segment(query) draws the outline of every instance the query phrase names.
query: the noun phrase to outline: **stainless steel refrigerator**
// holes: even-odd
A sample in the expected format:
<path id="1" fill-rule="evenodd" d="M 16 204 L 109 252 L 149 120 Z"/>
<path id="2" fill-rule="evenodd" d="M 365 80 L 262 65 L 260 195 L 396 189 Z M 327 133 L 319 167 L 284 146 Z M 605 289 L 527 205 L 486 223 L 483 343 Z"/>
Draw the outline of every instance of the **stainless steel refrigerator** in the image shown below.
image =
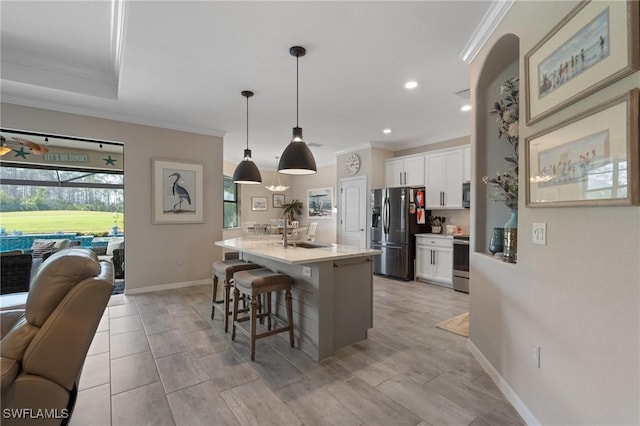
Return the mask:
<path id="1" fill-rule="evenodd" d="M 402 188 L 393 188 L 375 189 L 371 191 L 371 199 L 370 208 L 371 220 L 370 239 L 371 248 L 380 250 L 384 252 L 379 256 L 374 256 L 374 273 L 406 280 L 414 280 L 415 238 L 415 234 L 430 232 L 430 226 L 426 224 L 418 224 L 416 212 L 418 207 L 412 209 L 411 203 L 415 203 L 415 196 L 418 190 L 424 190 L 424 188 Z M 430 211 L 425 211 L 425 218 L 430 215 Z"/>

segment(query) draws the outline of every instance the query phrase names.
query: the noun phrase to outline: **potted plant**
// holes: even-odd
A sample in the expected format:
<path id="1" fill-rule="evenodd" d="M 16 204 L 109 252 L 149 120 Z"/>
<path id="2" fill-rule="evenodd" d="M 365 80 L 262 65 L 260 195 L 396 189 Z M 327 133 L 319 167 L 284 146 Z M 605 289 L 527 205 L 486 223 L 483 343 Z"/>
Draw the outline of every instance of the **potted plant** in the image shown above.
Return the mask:
<path id="1" fill-rule="evenodd" d="M 283 214 L 287 219 L 289 224 L 290 223 L 296 220 L 296 216 L 301 214 L 303 205 L 299 200 L 294 199 L 290 202 L 282 205 L 283 209 Z"/>

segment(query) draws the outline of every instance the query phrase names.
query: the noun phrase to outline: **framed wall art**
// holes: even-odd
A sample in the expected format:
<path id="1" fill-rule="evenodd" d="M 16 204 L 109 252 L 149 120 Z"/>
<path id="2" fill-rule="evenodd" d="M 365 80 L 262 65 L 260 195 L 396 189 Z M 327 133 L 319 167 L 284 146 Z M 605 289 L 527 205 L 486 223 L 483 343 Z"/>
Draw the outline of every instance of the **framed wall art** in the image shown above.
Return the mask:
<path id="1" fill-rule="evenodd" d="M 275 208 L 282 208 L 285 203 L 285 195 L 283 194 L 273 194 L 273 198 L 272 200 L 274 209 Z"/>
<path id="2" fill-rule="evenodd" d="M 307 211 L 307 218 L 312 219 L 333 219 L 333 187 L 328 187 L 326 188 L 311 189 L 307 191 L 308 208 Z"/>
<path id="3" fill-rule="evenodd" d="M 640 68 L 639 14 L 640 3 L 636 1 L 614 1 L 610 2 L 588 1 L 581 3 L 575 8 L 533 48 L 525 56 L 526 124 L 530 125 L 593 93 Z"/>
<path id="4" fill-rule="evenodd" d="M 640 203 L 639 137 L 640 89 L 634 89 L 625 95 L 593 108 L 574 118 L 559 124 L 548 130 L 531 136 L 525 140 L 526 170 L 526 206 L 531 207 L 635 205 Z"/>
<path id="5" fill-rule="evenodd" d="M 264 211 L 268 210 L 267 199 L 267 197 L 251 197 L 251 205 L 252 211 Z"/>
<path id="6" fill-rule="evenodd" d="M 186 223 L 200 223 L 204 221 L 203 211 L 204 207 L 203 196 L 203 163 L 159 159 L 153 158 L 152 163 L 152 223 L 157 224 Z"/>

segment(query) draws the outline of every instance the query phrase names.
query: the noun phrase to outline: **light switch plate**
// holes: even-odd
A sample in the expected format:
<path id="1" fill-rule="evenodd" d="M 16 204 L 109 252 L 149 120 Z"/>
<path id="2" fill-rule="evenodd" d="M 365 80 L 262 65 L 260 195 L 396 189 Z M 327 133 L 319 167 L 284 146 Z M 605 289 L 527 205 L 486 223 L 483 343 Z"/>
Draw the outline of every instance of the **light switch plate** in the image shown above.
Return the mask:
<path id="1" fill-rule="evenodd" d="M 533 244 L 546 245 L 546 235 L 547 237 L 546 223 L 533 223 L 532 230 L 532 240 Z"/>
<path id="2" fill-rule="evenodd" d="M 305 266 L 302 267 L 303 276 L 310 277 L 311 277 L 312 273 L 311 271 L 311 267 Z"/>

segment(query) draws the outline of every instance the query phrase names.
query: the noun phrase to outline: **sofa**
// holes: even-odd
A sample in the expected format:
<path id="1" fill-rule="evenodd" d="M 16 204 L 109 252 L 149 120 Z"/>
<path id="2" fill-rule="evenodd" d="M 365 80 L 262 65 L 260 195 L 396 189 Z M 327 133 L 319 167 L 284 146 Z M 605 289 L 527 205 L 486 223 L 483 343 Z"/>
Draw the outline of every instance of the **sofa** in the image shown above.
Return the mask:
<path id="1" fill-rule="evenodd" d="M 100 262 L 91 249 L 71 248 L 58 251 L 45 260 L 33 278 L 24 309 L 0 311 L 1 399 L 3 410 L 2 425 L 34 424 L 41 425 L 53 425 L 66 424 L 73 411 L 77 394 L 77 387 L 85 358 L 114 286 L 114 276 L 113 265 L 109 262 Z M 53 415 L 37 419 L 12 417 L 11 413 L 20 412 L 35 415 L 43 410 Z"/>

